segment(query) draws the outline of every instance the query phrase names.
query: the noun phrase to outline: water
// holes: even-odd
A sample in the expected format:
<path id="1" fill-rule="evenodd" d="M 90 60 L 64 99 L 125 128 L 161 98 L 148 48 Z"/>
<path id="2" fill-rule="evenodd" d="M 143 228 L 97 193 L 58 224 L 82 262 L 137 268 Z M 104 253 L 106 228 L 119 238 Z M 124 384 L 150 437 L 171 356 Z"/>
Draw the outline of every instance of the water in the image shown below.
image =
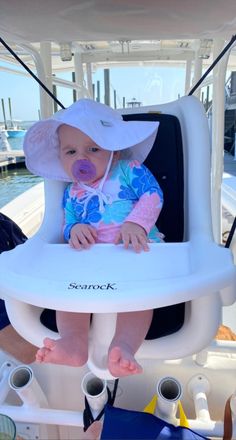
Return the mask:
<path id="1" fill-rule="evenodd" d="M 15 169 L 4 171 L 0 174 L 0 208 L 2 207 L 34 185 L 42 181 L 42 178 L 32 175 L 24 166 L 23 168 Z M 7 138 L 13 150 L 21 150 L 23 145 L 24 138 Z"/>

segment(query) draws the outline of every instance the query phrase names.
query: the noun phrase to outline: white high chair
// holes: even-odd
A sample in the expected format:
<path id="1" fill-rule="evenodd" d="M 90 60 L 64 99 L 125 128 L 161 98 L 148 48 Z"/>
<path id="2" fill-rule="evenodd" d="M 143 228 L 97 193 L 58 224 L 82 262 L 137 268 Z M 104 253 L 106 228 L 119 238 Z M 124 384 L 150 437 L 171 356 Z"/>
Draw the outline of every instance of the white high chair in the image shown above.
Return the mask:
<path id="1" fill-rule="evenodd" d="M 176 304 L 185 303 L 184 321 L 177 332 L 155 339 L 145 341 L 137 354 L 137 358 L 168 359 L 181 358 L 198 352 L 208 345 L 213 338 L 221 321 L 221 307 L 232 304 L 236 297 L 236 272 L 230 250 L 216 244 L 212 235 L 210 175 L 210 145 L 208 125 L 203 107 L 195 97 L 185 97 L 171 103 L 147 108 L 151 112 L 148 117 L 160 119 L 160 126 L 156 141 L 147 163 L 152 172 L 159 169 L 159 183 L 163 187 L 165 202 L 158 226 L 167 235 L 167 243 L 150 244 L 150 253 L 135 254 L 132 250 L 125 250 L 122 245 L 98 244 L 87 251 L 77 252 L 61 242 L 63 215 L 61 204 L 64 183 L 56 181 L 45 181 L 45 214 L 43 223 L 38 233 L 24 244 L 0 256 L 0 294 L 5 300 L 10 320 L 17 331 L 33 344 L 41 346 L 45 336 L 57 338 L 58 334 L 48 329 L 40 323 L 40 314 L 44 308 L 72 311 L 93 312 L 93 317 L 90 334 L 89 367 L 98 377 L 111 378 L 106 366 L 106 358 L 108 347 L 114 332 L 117 312 L 159 308 Z M 169 132 L 176 134 L 177 142 L 181 146 L 180 133 L 169 130 L 165 114 L 173 115 L 176 128 L 180 123 L 183 146 L 183 165 L 181 150 L 178 155 L 170 137 L 165 164 L 176 164 L 174 168 L 167 169 L 155 156 L 163 146 L 159 141 L 161 136 L 167 139 Z M 176 169 L 183 167 L 184 171 L 183 180 L 181 170 L 178 178 Z M 183 238 L 181 230 L 184 212 L 184 233 Z M 177 199 L 172 195 L 176 193 L 176 185 L 181 185 L 177 192 Z M 138 112 L 146 112 L 145 107 Z M 184 179 L 184 192 L 181 184 Z M 177 231 L 176 237 L 171 231 Z M 126 118 L 135 117 L 127 114 Z"/>

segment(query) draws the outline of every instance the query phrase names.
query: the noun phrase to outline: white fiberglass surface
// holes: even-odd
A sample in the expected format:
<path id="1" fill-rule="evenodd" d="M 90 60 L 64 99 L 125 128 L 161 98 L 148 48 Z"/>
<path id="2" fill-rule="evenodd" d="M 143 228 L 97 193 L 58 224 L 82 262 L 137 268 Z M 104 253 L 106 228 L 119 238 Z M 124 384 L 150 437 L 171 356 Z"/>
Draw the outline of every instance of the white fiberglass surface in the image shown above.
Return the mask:
<path id="1" fill-rule="evenodd" d="M 130 40 L 188 38 L 202 38 L 229 37 L 235 33 L 235 0 L 227 0 L 227 9 L 224 0 L 205 1 L 183 0 L 171 0 L 167 2 L 163 0 L 143 2 L 136 0 L 131 2 L 98 0 L 88 1 L 82 0 L 78 1 L 68 0 L 50 0 L 42 5 L 28 0 L 21 1 L 21 8 L 16 0 L 11 1 L 1 0 L 0 35 L 10 40 L 35 42 L 40 41 L 72 41 L 81 40 L 85 41 L 114 40 Z"/>
<path id="2" fill-rule="evenodd" d="M 142 252 L 138 254 L 131 249 L 127 250 L 121 245 L 116 246 L 112 244 L 98 245 L 94 246 L 88 250 L 84 250 L 80 251 L 72 249 L 66 244 L 45 244 L 37 246 L 37 257 L 34 257 L 33 248 L 32 246 L 32 252 L 24 253 L 24 257 L 19 264 L 14 265 L 14 273 L 24 274 L 30 269 L 29 273 L 31 277 L 44 278 L 51 280 L 60 280 L 71 279 L 72 274 L 75 278 L 79 276 L 81 282 L 89 279 L 92 282 L 102 282 L 110 277 L 123 281 L 132 279 L 137 281 L 142 280 L 180 276 L 186 276 L 189 272 L 189 261 L 188 244 L 172 244 L 171 245 L 165 244 L 150 244 L 150 248 L 149 252 Z"/>

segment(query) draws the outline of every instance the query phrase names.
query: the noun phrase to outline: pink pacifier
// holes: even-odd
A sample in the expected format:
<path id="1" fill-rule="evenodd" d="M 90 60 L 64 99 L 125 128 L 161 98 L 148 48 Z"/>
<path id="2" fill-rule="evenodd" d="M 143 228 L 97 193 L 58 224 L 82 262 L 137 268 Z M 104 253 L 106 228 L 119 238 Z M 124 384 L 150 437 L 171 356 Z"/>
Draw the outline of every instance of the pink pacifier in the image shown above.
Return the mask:
<path id="1" fill-rule="evenodd" d="M 76 180 L 79 181 L 83 182 L 87 182 L 95 178 L 96 176 L 96 169 L 95 165 L 88 160 L 86 159 L 81 159 L 76 161 L 75 161 L 73 165 L 72 166 L 72 173 Z"/>

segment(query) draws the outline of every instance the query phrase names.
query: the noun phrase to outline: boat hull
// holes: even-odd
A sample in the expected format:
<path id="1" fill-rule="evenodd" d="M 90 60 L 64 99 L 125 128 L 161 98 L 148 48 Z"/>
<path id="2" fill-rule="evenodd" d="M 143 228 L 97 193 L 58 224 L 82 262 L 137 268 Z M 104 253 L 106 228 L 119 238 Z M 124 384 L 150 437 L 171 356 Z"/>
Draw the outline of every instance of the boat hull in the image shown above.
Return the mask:
<path id="1" fill-rule="evenodd" d="M 20 138 L 24 136 L 26 132 L 26 130 L 7 130 L 8 137 L 11 138 Z"/>

